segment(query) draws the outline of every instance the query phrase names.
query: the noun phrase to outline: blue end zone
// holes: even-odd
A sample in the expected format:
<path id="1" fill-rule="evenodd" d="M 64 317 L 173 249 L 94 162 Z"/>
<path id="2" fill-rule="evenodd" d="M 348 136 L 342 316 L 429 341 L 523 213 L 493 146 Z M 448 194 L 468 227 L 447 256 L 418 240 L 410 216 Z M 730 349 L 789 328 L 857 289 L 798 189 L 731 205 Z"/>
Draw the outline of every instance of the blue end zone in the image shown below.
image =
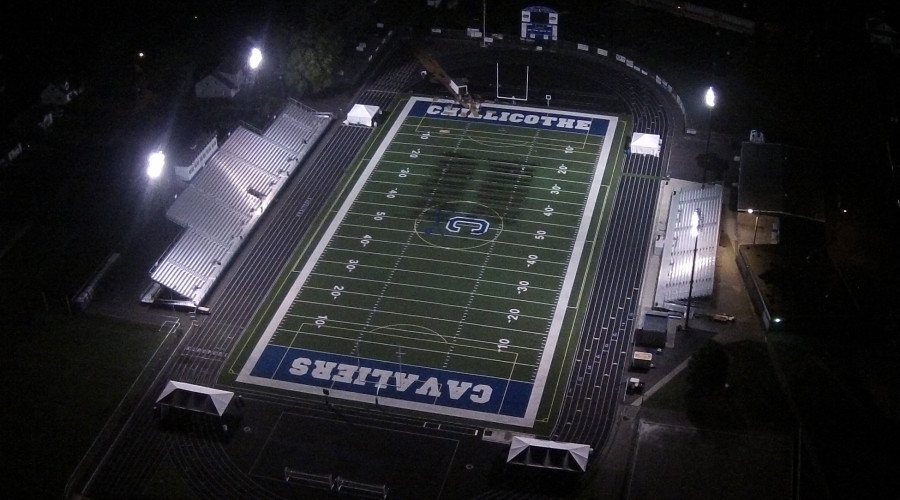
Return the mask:
<path id="1" fill-rule="evenodd" d="M 455 104 L 441 104 L 425 101 L 417 101 L 409 111 L 409 116 L 422 117 L 429 117 L 467 121 L 481 121 L 497 123 L 507 123 L 520 127 L 576 132 L 580 131 L 591 135 L 606 136 L 609 124 L 608 120 L 589 115 L 580 115 L 576 113 L 559 114 L 534 108 L 514 107 L 510 106 L 485 104 L 480 107 L 478 116 L 472 115 L 468 108 L 462 107 Z"/>
<path id="2" fill-rule="evenodd" d="M 308 386 L 314 386 L 375 396 L 377 391 L 379 397 L 515 417 L 524 417 L 533 384 L 417 366 L 403 365 L 381 361 L 280 346 L 268 345 L 251 371 L 251 376 Z"/>

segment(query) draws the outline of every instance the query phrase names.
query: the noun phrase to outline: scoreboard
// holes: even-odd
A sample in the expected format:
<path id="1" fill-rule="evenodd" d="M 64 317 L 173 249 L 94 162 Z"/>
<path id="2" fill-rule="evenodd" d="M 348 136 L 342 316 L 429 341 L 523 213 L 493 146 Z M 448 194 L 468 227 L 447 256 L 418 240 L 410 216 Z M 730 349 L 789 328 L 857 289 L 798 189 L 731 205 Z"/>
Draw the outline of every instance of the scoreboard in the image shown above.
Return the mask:
<path id="1" fill-rule="evenodd" d="M 521 37 L 524 39 L 556 41 L 558 36 L 558 12 L 546 6 L 532 6 L 524 8 L 521 12 Z"/>

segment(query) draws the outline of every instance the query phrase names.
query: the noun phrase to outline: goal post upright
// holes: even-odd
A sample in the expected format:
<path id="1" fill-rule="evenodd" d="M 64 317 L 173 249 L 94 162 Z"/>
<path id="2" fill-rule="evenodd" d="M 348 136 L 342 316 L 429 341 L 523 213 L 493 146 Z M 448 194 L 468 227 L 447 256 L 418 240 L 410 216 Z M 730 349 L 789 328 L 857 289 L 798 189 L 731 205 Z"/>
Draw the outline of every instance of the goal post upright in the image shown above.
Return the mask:
<path id="1" fill-rule="evenodd" d="M 515 102 L 528 102 L 530 70 L 530 65 L 526 65 L 525 86 L 525 98 L 517 97 L 513 95 L 507 96 L 501 96 L 500 93 L 499 63 L 496 63 L 496 71 L 495 94 L 497 100 L 509 100 Z"/>

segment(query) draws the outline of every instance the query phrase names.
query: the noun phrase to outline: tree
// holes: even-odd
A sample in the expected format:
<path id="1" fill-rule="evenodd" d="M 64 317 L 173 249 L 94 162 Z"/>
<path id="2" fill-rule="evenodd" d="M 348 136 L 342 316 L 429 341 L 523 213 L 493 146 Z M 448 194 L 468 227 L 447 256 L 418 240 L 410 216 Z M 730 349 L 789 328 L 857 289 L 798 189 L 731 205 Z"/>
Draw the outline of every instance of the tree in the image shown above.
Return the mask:
<path id="1" fill-rule="evenodd" d="M 340 57 L 343 41 L 335 29 L 313 25 L 292 36 L 290 42 L 290 50 L 285 67 L 284 80 L 287 86 L 299 97 L 319 92 L 331 85 L 334 72 Z"/>
<path id="2" fill-rule="evenodd" d="M 726 160 L 714 153 L 701 153 L 696 158 L 697 167 L 707 171 L 707 176 L 712 175 L 711 179 L 716 178 L 721 179 L 728 168 L 728 164 Z"/>
<path id="3" fill-rule="evenodd" d="M 688 362 L 688 379 L 690 386 L 689 390 L 705 394 L 714 394 L 723 388 L 728 376 L 729 364 L 729 358 L 723 346 L 717 342 L 710 340 L 694 353 Z"/>
<path id="4" fill-rule="evenodd" d="M 728 354 L 722 345 L 712 340 L 709 340 L 693 354 L 688 363 L 687 376 L 689 386 L 685 395 L 686 412 L 689 420 L 699 427 L 706 428 L 716 428 L 734 426 L 736 414 L 730 391 L 725 390 L 725 384 L 728 379 L 730 362 Z"/>

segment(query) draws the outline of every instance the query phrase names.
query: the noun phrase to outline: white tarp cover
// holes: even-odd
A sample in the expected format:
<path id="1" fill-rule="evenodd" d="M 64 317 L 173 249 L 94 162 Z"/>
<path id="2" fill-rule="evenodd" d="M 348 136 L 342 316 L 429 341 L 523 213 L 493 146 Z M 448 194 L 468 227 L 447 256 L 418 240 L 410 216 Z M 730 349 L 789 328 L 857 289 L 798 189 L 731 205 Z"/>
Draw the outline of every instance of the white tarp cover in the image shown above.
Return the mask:
<path id="1" fill-rule="evenodd" d="M 354 104 L 353 108 L 348 113 L 346 121 L 347 124 L 355 125 L 374 126 L 374 119 L 380 111 L 380 107 L 372 105 Z"/>
<path id="2" fill-rule="evenodd" d="M 198 385 L 170 380 L 157 399 L 157 403 L 174 407 L 221 417 L 224 413 L 235 393 Z"/>
<path id="3" fill-rule="evenodd" d="M 568 470 L 575 470 L 586 471 L 588 458 L 591 451 L 590 445 L 552 441 L 526 437 L 514 436 L 511 442 L 507 462 L 531 466 Z"/>
<path id="4" fill-rule="evenodd" d="M 632 138 L 630 149 L 631 153 L 638 154 L 652 155 L 658 157 L 660 153 L 660 136 L 655 134 L 635 133 Z"/>

